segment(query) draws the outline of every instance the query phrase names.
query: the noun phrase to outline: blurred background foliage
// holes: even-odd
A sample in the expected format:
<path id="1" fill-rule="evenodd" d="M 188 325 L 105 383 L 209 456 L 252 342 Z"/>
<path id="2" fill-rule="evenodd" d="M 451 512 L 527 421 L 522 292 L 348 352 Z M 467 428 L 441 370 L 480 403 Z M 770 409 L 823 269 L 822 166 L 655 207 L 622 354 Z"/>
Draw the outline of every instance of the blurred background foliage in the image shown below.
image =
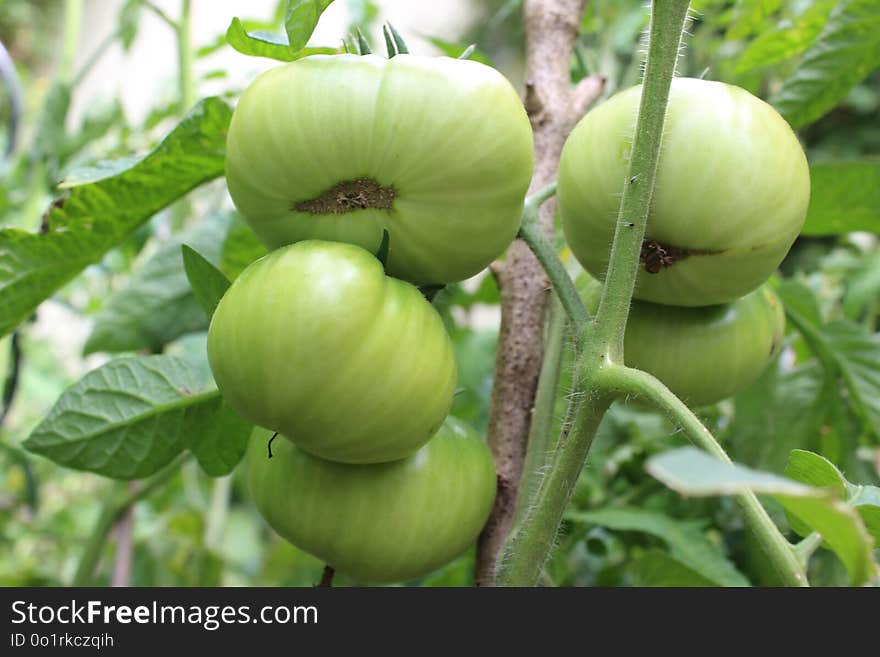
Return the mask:
<path id="1" fill-rule="evenodd" d="M 106 497 L 131 485 L 69 470 L 23 451 L 19 446 L 65 388 L 91 369 L 120 353 L 193 353 L 204 348 L 207 319 L 197 311 L 183 312 L 194 304 L 177 256 L 179 242 L 202 243 L 233 270 L 246 264 L 260 248 L 222 254 L 215 234 L 241 231 L 221 182 L 208 185 L 158 215 L 40 308 L 14 335 L 0 339 L 0 371 L 15 394 L 0 427 L 0 585 L 62 585 L 70 583 Z M 603 423 L 546 577 L 556 585 L 703 585 L 723 583 L 773 584 L 729 499 L 684 499 L 644 473 L 645 460 L 685 441 L 663 418 L 634 404 L 617 404 Z M 57 0 L 0 0 L 0 40 L 8 49 L 22 83 L 24 112 L 15 154 L 0 163 L 0 225 L 37 230 L 59 182 L 87 165 L 148 151 L 184 111 L 174 68 L 158 72 L 168 83 L 134 119 L 107 80 L 89 81 L 110 91 L 97 97 L 77 97 L 93 66 L 109 53 L 125 57 L 151 9 L 138 1 L 99 3 L 103 12 L 113 10 L 111 35 L 96 34 L 88 24 L 71 27 L 70 4 Z M 133 585 L 311 585 L 319 580 L 322 564 L 271 534 L 251 505 L 238 473 L 215 482 L 190 462 L 174 479 L 135 507 L 132 567 L 125 581 Z M 812 413 L 823 388 L 842 394 L 811 356 L 799 334 L 790 329 L 787 349 L 754 386 L 737 397 L 700 412 L 736 462 L 781 473 L 791 448 L 815 449 L 836 463 L 852 482 L 877 483 L 880 464 L 877 435 L 846 406 L 830 401 Z M 837 3 L 820 0 L 733 1 L 698 0 L 678 74 L 727 81 L 772 99 Z M 876 235 L 865 233 L 800 238 L 780 271 L 787 284 L 814 300 L 821 323 L 846 318 L 876 334 L 880 306 L 880 262 Z M 373 36 L 388 18 L 429 52 L 457 55 L 469 44 L 519 86 L 523 76 L 522 0 L 480 0 L 452 4 L 465 13 L 454 21 L 457 34 L 438 24 L 398 24 L 400 2 L 339 1 L 337 37 L 356 26 Z M 489 274 L 444 289 L 435 301 L 453 338 L 461 374 L 453 411 L 485 433 L 499 317 L 497 285 Z M 642 40 L 648 17 L 643 0 L 591 0 L 572 62 L 572 80 L 597 72 L 607 76 L 607 95 L 640 81 Z M 880 73 L 874 71 L 850 90 L 843 100 L 799 131 L 811 162 L 880 157 Z M 235 98 L 248 79 L 231 80 L 223 65 L 212 64 L 195 80 L 197 99 L 209 92 Z M 121 326 L 126 294 L 154 300 L 160 326 Z M 810 575 L 818 585 L 846 584 L 846 572 L 831 551 L 818 552 Z M 472 583 L 472 553 L 416 584 L 465 585 Z M 197 61 L 221 54 L 225 63 L 242 57 L 225 45 L 222 32 L 195 45 Z M 118 542 L 106 542 L 95 583 L 110 584 Z M 10 90 L 0 87 L 0 146 L 9 142 Z M 566 358 L 556 416 L 560 426 L 570 379 L 570 359 Z M 262 16 L 248 16 L 276 28 L 284 3 Z M 785 515 L 768 500 L 774 519 L 786 527 Z M 561 244 L 563 257 L 577 276 L 577 265 Z M 157 3 L 173 16 L 179 2 Z M 254 11 L 251 3 L 238 3 L 233 12 Z M 71 117 L 73 100 L 86 109 Z"/>

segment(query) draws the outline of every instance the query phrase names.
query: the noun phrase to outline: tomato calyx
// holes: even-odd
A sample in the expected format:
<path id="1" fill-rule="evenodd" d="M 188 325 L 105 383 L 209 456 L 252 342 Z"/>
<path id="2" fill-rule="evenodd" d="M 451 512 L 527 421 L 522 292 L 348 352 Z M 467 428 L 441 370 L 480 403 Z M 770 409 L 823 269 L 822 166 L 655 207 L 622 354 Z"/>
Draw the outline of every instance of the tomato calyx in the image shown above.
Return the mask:
<path id="1" fill-rule="evenodd" d="M 662 270 L 671 267 L 677 262 L 693 255 L 717 255 L 723 251 L 694 249 L 686 249 L 665 244 L 655 240 L 645 239 L 642 244 L 640 255 L 640 262 L 647 273 L 656 274 Z"/>
<path id="2" fill-rule="evenodd" d="M 315 198 L 294 204 L 292 209 L 298 211 L 316 215 L 343 214 L 360 210 L 371 209 L 378 209 L 391 210 L 397 191 L 393 186 L 383 187 L 374 179 L 365 177 L 352 180 L 341 181 Z"/>

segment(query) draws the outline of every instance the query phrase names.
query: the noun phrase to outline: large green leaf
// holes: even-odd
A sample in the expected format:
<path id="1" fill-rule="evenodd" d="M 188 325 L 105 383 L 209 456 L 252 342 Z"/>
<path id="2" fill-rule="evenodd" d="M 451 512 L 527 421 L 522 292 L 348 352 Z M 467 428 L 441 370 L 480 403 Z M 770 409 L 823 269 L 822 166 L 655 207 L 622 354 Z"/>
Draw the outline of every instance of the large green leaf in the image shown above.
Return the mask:
<path id="1" fill-rule="evenodd" d="M 861 516 L 866 528 L 876 541 L 880 543 L 880 487 L 850 483 L 833 463 L 818 454 L 801 450 L 793 450 L 785 471 L 787 477 L 810 485 L 832 488 L 837 496 L 847 501 Z M 797 526 L 800 521 L 796 520 L 791 526 L 802 535 L 806 534 L 805 528 Z"/>
<path id="2" fill-rule="evenodd" d="M 769 29 L 760 33 L 741 54 L 736 64 L 736 73 L 743 74 L 758 69 L 767 68 L 788 60 L 804 52 L 820 33 L 828 18 L 830 12 L 839 0 L 817 0 L 807 6 L 803 13 L 775 29 Z"/>
<path id="3" fill-rule="evenodd" d="M 856 84 L 863 80 L 880 65 L 880 4 L 875 0 L 841 0 L 833 10 L 816 40 L 806 51 L 799 65 L 771 101 L 794 128 L 802 127 L 818 119 L 838 104 Z"/>
<path id="4" fill-rule="evenodd" d="M 243 456 L 252 427 L 225 404 L 204 365 L 165 355 L 137 358 L 120 358 L 94 370 L 64 392 L 45 418 L 23 444 L 29 450 L 47 457 L 61 465 L 120 479 L 135 479 L 154 474 L 185 449 L 192 451 L 207 473 L 217 476 L 228 473 Z"/>
<path id="5" fill-rule="evenodd" d="M 772 363 L 757 381 L 736 396 L 734 418 L 724 438 L 731 455 L 736 460 L 773 471 L 782 471 L 792 449 L 800 448 L 817 449 L 819 445 L 820 428 L 823 424 L 833 401 L 830 395 L 825 393 L 825 382 L 822 368 L 813 361 L 792 370 L 784 370 L 777 361 Z"/>
<path id="6" fill-rule="evenodd" d="M 216 262 L 220 259 L 221 243 L 218 239 L 229 227 L 229 218 L 224 215 L 213 215 L 179 237 L 168 241 L 141 266 L 135 270 L 126 285 L 106 299 L 95 317 L 94 326 L 84 348 L 86 354 L 99 351 L 118 352 L 145 349 L 154 352 L 161 351 L 165 345 L 184 334 L 208 328 L 208 317 L 193 292 L 185 274 L 180 252 L 182 242 L 191 244 Z"/>
<path id="7" fill-rule="evenodd" d="M 304 49 L 314 30 L 323 12 L 334 0 L 288 0 L 288 5 L 285 17 L 285 28 L 289 41 L 291 50 L 296 51 Z"/>
<path id="8" fill-rule="evenodd" d="M 656 549 L 651 549 L 634 561 L 629 570 L 633 580 L 633 585 L 639 587 L 713 587 L 715 583 L 687 566 L 664 551 Z"/>
<path id="9" fill-rule="evenodd" d="M 656 478 L 673 490 L 690 497 L 701 497 L 736 494 L 748 491 L 773 495 L 782 505 L 788 514 L 797 518 L 797 525 L 805 531 L 817 531 L 843 562 L 853 583 L 859 585 L 876 576 L 878 570 L 872 555 L 874 543 L 857 511 L 839 498 L 841 487 L 837 484 L 821 488 L 806 485 L 789 478 L 755 470 L 733 463 L 724 462 L 692 446 L 665 452 L 651 458 L 645 468 Z M 827 472 L 820 479 L 828 482 Z"/>
<path id="10" fill-rule="evenodd" d="M 701 528 L 696 524 L 673 519 L 659 512 L 620 507 L 603 509 L 585 512 L 574 512 L 566 514 L 566 518 L 572 522 L 599 525 L 613 530 L 639 532 L 649 534 L 663 540 L 669 548 L 671 556 L 699 575 L 717 585 L 728 586 L 748 586 L 749 582 L 724 555 L 719 547 L 710 542 Z"/>
<path id="11" fill-rule="evenodd" d="M 98 260 L 154 214 L 199 185 L 223 174 L 226 131 L 231 114 L 230 107 L 220 99 L 208 98 L 203 101 L 147 156 L 126 170 L 92 182 L 71 188 L 67 197 L 57 201 L 49 213 L 45 232 L 37 234 L 11 229 L 0 230 L 0 335 L 7 333 L 32 314 L 38 305 L 79 273 L 82 269 Z"/>
<path id="12" fill-rule="evenodd" d="M 264 57 L 284 62 L 290 62 L 314 54 L 336 54 L 339 49 L 318 47 L 310 48 L 302 47 L 298 48 L 292 47 L 286 35 L 275 34 L 261 30 L 248 30 L 245 24 L 238 18 L 233 18 L 226 34 L 226 42 L 240 53 L 252 56 Z"/>
<path id="13" fill-rule="evenodd" d="M 874 161 L 835 162 L 813 164 L 810 169 L 811 181 L 811 198 L 807 217 L 802 233 L 806 235 L 836 235 L 857 231 L 880 233 L 880 160 Z"/>
<path id="14" fill-rule="evenodd" d="M 799 313 L 795 306 L 788 303 L 788 297 L 801 285 L 795 282 L 780 287 L 779 292 L 786 305 L 787 316 L 801 334 L 826 371 L 826 377 L 838 377 L 846 391 L 845 401 L 861 419 L 870 435 L 880 439 L 880 335 L 868 333 L 862 325 L 847 321 L 836 321 L 819 326 L 811 319 Z"/>
<path id="15" fill-rule="evenodd" d="M 765 26 L 769 17 L 780 8 L 782 0 L 740 0 L 735 4 L 734 14 L 727 37 L 731 39 L 739 39 L 755 33 Z"/>

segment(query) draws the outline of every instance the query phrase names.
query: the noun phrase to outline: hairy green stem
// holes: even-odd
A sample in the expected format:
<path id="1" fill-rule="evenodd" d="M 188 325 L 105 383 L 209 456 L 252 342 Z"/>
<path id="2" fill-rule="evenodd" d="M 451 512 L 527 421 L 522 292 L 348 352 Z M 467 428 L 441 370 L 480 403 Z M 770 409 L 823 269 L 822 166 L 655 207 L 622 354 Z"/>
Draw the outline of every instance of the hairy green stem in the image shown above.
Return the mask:
<path id="1" fill-rule="evenodd" d="M 580 335 L 589 322 L 590 317 L 573 283 L 550 240 L 546 236 L 540 224 L 538 211 L 541 204 L 555 194 L 555 183 L 530 196 L 525 203 L 519 235 L 527 244 L 543 267 L 554 288 L 563 307 L 573 323 L 576 334 Z"/>
<path id="2" fill-rule="evenodd" d="M 533 586 L 540 581 L 543 568 L 549 556 L 565 510 L 573 492 L 599 424 L 611 402 L 610 397 L 594 397 L 581 400 L 570 434 L 561 436 L 554 453 L 551 468 L 541 480 L 538 489 L 519 526 L 514 528 L 501 551 L 497 568 L 496 584 L 500 586 Z"/>
<path id="3" fill-rule="evenodd" d="M 813 554 L 822 544 L 824 539 L 818 532 L 813 531 L 794 546 L 792 546 L 804 570 L 806 570 L 810 559 Z"/>
<path id="4" fill-rule="evenodd" d="M 95 569 L 100 559 L 107 537 L 115 524 L 127 509 L 146 497 L 166 483 L 178 472 L 183 464 L 188 460 L 188 456 L 182 455 L 170 464 L 147 480 L 136 491 L 128 491 L 105 504 L 91 533 L 85 547 L 72 582 L 71 586 L 86 586 L 91 584 Z"/>
<path id="5" fill-rule="evenodd" d="M 623 340 L 629 309 L 638 271 L 640 253 L 645 233 L 657 171 L 668 98 L 689 4 L 689 0 L 654 0 L 652 10 L 648 55 L 630 161 L 603 290 L 597 313 L 595 340 L 596 346 L 608 361 L 623 363 Z"/>
<path id="6" fill-rule="evenodd" d="M 597 375 L 595 382 L 600 389 L 613 393 L 638 396 L 652 403 L 675 423 L 692 443 L 725 462 L 729 463 L 730 459 L 711 433 L 691 410 L 659 380 L 646 372 L 618 365 L 604 367 Z M 750 491 L 735 496 L 735 500 L 743 514 L 746 524 L 755 537 L 767 558 L 786 586 L 808 586 L 804 567 L 795 549 L 782 535 L 754 493 Z"/>
<path id="7" fill-rule="evenodd" d="M 538 582 L 544 565 L 548 558 L 566 506 L 571 496 L 599 425 L 613 398 L 596 385 L 594 377 L 611 362 L 623 363 L 623 337 L 636 276 L 656 172 L 668 96 L 689 4 L 688 0 L 655 0 L 653 4 L 645 79 L 636 126 L 629 171 L 612 248 L 608 274 L 596 319 L 591 324 L 578 326 L 578 334 L 585 336 L 584 350 L 577 361 L 576 393 L 582 397 L 570 435 L 561 437 L 550 471 L 541 481 L 538 491 L 520 526 L 512 533 L 501 553 L 497 581 L 500 585 L 529 586 Z M 548 273 L 562 301 L 566 305 L 566 288 L 574 289 L 568 276 L 563 277 Z M 553 261 L 535 252 L 542 265 L 553 267 Z M 524 233 L 528 235 L 528 213 L 524 212 Z"/>
<path id="8" fill-rule="evenodd" d="M 557 296 L 553 295 L 549 303 L 545 342 L 544 357 L 539 378 L 526 452 L 514 519 L 514 526 L 519 522 L 537 490 L 540 481 L 551 458 L 554 445 L 551 440 L 556 402 L 561 373 L 566 329 L 566 315 Z"/>

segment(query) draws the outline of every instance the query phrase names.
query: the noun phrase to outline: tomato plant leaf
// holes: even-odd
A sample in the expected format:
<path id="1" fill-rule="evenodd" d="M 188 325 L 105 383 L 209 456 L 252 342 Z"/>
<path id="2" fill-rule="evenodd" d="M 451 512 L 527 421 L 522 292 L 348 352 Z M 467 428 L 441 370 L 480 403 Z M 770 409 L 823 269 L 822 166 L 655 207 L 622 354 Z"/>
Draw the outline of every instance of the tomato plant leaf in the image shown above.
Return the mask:
<path id="1" fill-rule="evenodd" d="M 866 528 L 876 541 L 880 541 L 880 487 L 854 484 L 849 482 L 835 465 L 820 455 L 802 450 L 794 450 L 791 455 L 785 472 L 786 476 L 809 485 L 833 488 L 838 496 L 854 507 L 861 516 Z M 808 532 L 803 526 L 797 527 L 800 522 L 798 518 L 790 517 L 792 527 L 802 536 Z"/>
<path id="2" fill-rule="evenodd" d="M 290 62 L 314 54 L 338 54 L 338 49 L 326 47 L 296 48 L 291 45 L 286 35 L 280 34 L 275 34 L 262 30 L 248 30 L 245 23 L 238 18 L 233 18 L 226 33 L 226 42 L 237 51 L 246 55 L 269 58 L 284 62 Z"/>
<path id="3" fill-rule="evenodd" d="M 815 530 L 821 534 L 830 549 L 834 551 L 844 564 L 853 584 L 860 585 L 876 574 L 876 565 L 873 560 L 873 539 L 866 529 L 858 512 L 838 496 L 843 492 L 838 482 L 829 487 L 815 487 L 782 476 L 750 469 L 736 463 L 726 463 L 694 447 L 683 447 L 652 457 L 646 464 L 647 471 L 670 488 L 684 495 L 698 497 L 734 494 L 749 491 L 773 495 L 789 515 L 798 521 L 792 528 L 803 533 Z M 797 464 L 792 472 L 805 474 L 807 456 L 795 456 Z M 810 474 L 816 481 L 829 482 L 829 472 L 826 467 L 820 475 L 814 467 Z"/>
<path id="4" fill-rule="evenodd" d="M 768 29 L 759 34 L 742 53 L 737 61 L 736 72 L 742 74 L 776 65 L 803 53 L 816 38 L 824 26 L 833 7 L 837 4 L 837 0 L 818 0 L 809 5 L 800 15 L 779 25 L 776 29 Z"/>
<path id="5" fill-rule="evenodd" d="M 76 276 L 85 267 L 94 263 L 157 212 L 199 185 L 223 174 L 224 166 L 225 136 L 231 113 L 229 106 L 218 98 L 208 98 L 203 101 L 148 155 L 126 170 L 96 181 L 71 188 L 66 197 L 56 202 L 48 213 L 45 232 L 37 234 L 15 229 L 0 230 L 0 335 L 7 333 L 32 314 L 39 304 Z"/>
<path id="6" fill-rule="evenodd" d="M 305 47 L 314 30 L 323 11 L 331 4 L 333 0 L 289 0 L 285 17 L 285 29 L 292 50 L 297 51 Z"/>
<path id="7" fill-rule="evenodd" d="M 196 298 L 207 315 L 211 317 L 230 284 L 229 279 L 202 255 L 187 244 L 183 244 L 182 249 L 183 264 L 185 272 Z"/>
<path id="8" fill-rule="evenodd" d="M 119 479 L 141 478 L 157 472 L 185 449 L 192 451 L 208 474 L 219 475 L 229 472 L 244 454 L 251 427 L 228 408 L 213 383 L 205 366 L 171 356 L 160 355 L 148 357 L 116 359 L 90 372 L 63 393 L 46 417 L 34 430 L 23 445 L 30 451 L 45 456 L 60 465 Z"/>
<path id="9" fill-rule="evenodd" d="M 825 235 L 837 235 L 857 231 L 880 232 L 880 161 L 853 161 L 849 162 L 838 162 L 818 163 L 811 166 L 811 197 L 807 218 L 801 234 L 814 236 Z"/>
<path id="10" fill-rule="evenodd" d="M 773 471 L 782 471 L 792 449 L 799 448 L 819 449 L 820 428 L 827 414 L 831 400 L 825 396 L 823 370 L 815 361 L 784 372 L 777 361 L 770 364 L 758 380 L 735 397 L 736 413 L 725 438 L 725 443 L 733 459 Z M 773 440 L 768 440 L 766 436 L 774 436 Z"/>
<path id="11" fill-rule="evenodd" d="M 650 549 L 634 561 L 628 569 L 633 580 L 633 585 L 637 587 L 713 587 L 715 583 L 660 549 Z"/>
<path id="12" fill-rule="evenodd" d="M 683 495 L 697 497 L 731 495 L 750 490 L 757 493 L 785 494 L 791 497 L 824 497 L 829 493 L 778 475 L 751 469 L 741 465 L 722 461 L 699 449 L 690 446 L 666 451 L 652 457 L 646 463 L 646 470 L 667 487 Z"/>
<path id="13" fill-rule="evenodd" d="M 135 269 L 125 286 L 111 294 L 104 302 L 95 317 L 93 328 L 84 347 L 85 354 L 101 351 L 112 352 L 133 351 L 143 348 L 158 353 L 168 343 L 186 333 L 208 329 L 208 316 L 194 294 L 183 268 L 180 254 L 181 242 L 192 244 L 215 261 L 219 260 L 221 246 L 216 237 L 228 228 L 229 218 L 224 215 L 213 215 L 194 228 L 186 232 L 182 238 L 170 240 L 162 246 L 141 266 Z"/>
<path id="14" fill-rule="evenodd" d="M 576 523 L 583 523 L 602 526 L 613 530 L 643 532 L 662 539 L 668 546 L 672 557 L 716 585 L 729 586 L 748 586 L 749 582 L 707 537 L 701 527 L 694 523 L 677 520 L 658 512 L 621 507 L 582 512 L 574 512 L 566 514 L 566 519 Z"/>
<path id="15" fill-rule="evenodd" d="M 826 23 L 813 44 L 807 49 L 799 65 L 785 81 L 771 102 L 795 129 L 800 128 L 818 119 L 840 102 L 852 88 L 880 65 L 880 5 L 874 0 L 842 0 L 831 12 Z"/>
<path id="16" fill-rule="evenodd" d="M 764 26 L 770 16 L 780 8 L 783 0 L 740 0 L 736 5 L 730 27 L 726 36 L 730 39 L 741 39 L 754 33 Z"/>

